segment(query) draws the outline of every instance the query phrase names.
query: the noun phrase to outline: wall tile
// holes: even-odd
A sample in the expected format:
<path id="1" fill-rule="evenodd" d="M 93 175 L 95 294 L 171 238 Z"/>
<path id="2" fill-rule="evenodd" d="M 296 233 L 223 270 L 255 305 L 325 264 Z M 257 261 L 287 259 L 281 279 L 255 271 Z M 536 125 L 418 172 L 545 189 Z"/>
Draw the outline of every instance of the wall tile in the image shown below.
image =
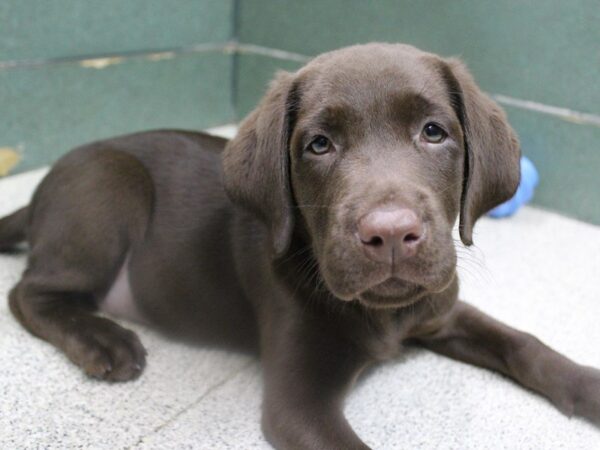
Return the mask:
<path id="1" fill-rule="evenodd" d="M 0 61 L 51 58 L 121 52 L 149 49 L 160 49 L 185 46 L 206 42 L 221 42 L 229 40 L 231 35 L 233 0 L 179 0 L 173 1 L 151 0 L 4 0 L 0 4 Z"/>
<path id="2" fill-rule="evenodd" d="M 534 203 L 549 209 L 556 210 L 573 217 L 600 225 L 600 153 L 598 145 L 600 141 L 600 128 L 572 123 L 553 117 L 508 107 L 504 109 L 508 112 L 509 119 L 519 135 L 523 152 L 526 156 L 530 157 L 540 172 L 540 184 L 536 192 Z"/>
<path id="3" fill-rule="evenodd" d="M 231 56 L 222 54 L 186 54 L 167 60 L 153 61 L 143 58 L 132 59 L 100 70 L 81 67 L 77 64 L 50 65 L 37 69 L 17 69 L 0 71 L 0 103 L 3 107 L 0 125 L 0 147 L 15 149 L 21 153 L 21 160 L 13 172 L 23 171 L 47 164 L 74 146 L 100 138 L 146 129 L 171 127 L 198 129 L 230 122 L 233 117 L 231 101 Z"/>

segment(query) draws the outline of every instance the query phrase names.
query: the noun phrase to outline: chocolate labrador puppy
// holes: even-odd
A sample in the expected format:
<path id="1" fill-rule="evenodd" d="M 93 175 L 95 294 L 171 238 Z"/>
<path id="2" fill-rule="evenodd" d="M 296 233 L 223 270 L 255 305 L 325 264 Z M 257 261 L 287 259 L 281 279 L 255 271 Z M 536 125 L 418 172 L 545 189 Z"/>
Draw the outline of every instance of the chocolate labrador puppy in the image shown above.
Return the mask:
<path id="1" fill-rule="evenodd" d="M 31 251 L 23 277 L 10 293 L 10 310 L 28 331 L 54 345 L 91 376 L 116 382 L 137 378 L 145 363 L 145 350 L 135 334 L 94 312 L 98 309 L 220 345 L 260 348 L 265 377 L 262 426 L 267 439 L 277 448 L 367 449 L 345 420 L 342 410 L 344 395 L 360 372 L 371 363 L 397 356 L 404 343 L 414 343 L 459 360 L 498 371 L 548 398 L 567 415 L 578 414 L 600 424 L 600 371 L 571 362 L 530 335 L 501 324 L 459 300 L 452 227 L 458 216 L 462 242 L 471 245 L 474 222 L 486 211 L 511 197 L 519 182 L 519 144 L 501 109 L 480 91 L 462 63 L 402 45 L 372 44 L 346 48 L 319 56 L 295 73 L 279 73 L 260 105 L 245 119 L 233 141 L 185 131 L 152 131 L 101 141 L 77 149 L 60 159 L 40 185 L 29 206 L 0 221 L 0 246 L 6 249 L 26 239 Z"/>

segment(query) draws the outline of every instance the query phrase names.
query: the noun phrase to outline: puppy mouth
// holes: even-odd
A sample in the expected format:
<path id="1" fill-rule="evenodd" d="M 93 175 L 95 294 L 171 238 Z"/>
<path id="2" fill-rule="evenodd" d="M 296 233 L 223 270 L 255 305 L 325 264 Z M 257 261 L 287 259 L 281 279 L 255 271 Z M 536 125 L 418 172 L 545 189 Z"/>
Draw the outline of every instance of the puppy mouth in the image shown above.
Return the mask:
<path id="1" fill-rule="evenodd" d="M 420 300 L 426 292 L 425 287 L 415 283 L 392 276 L 382 281 L 371 286 L 358 294 L 356 297 L 360 302 L 370 307 L 380 308 L 401 307 L 408 306 Z"/>
<path id="2" fill-rule="evenodd" d="M 455 277 L 456 257 L 450 245 L 444 252 L 445 246 L 438 245 L 439 250 L 433 254 L 421 254 L 394 266 L 383 264 L 376 264 L 372 261 L 366 260 L 352 249 L 334 246 L 327 249 L 319 268 L 325 286 L 334 296 L 343 301 L 355 301 L 369 308 L 399 308 L 413 304 L 429 295 L 441 293 L 450 286 Z"/>

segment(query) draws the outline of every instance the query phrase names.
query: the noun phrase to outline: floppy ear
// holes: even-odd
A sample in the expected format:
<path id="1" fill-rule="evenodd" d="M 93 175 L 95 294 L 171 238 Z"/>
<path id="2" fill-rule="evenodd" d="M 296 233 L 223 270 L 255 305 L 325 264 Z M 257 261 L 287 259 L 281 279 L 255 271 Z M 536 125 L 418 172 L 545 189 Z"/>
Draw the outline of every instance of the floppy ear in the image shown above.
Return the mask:
<path id="1" fill-rule="evenodd" d="M 280 72 L 276 76 L 266 94 L 258 106 L 241 124 L 236 137 L 227 144 L 223 157 L 224 183 L 226 191 L 232 201 L 256 213 L 269 227 L 275 255 L 280 257 L 288 248 L 294 224 L 289 176 L 289 160 L 288 147 L 297 105 L 296 92 L 293 81 L 295 76 L 286 72 Z"/>
<path id="2" fill-rule="evenodd" d="M 447 62 L 451 72 L 449 76 L 451 95 L 463 129 L 465 153 L 459 229 L 461 239 L 465 245 L 471 245 L 473 228 L 475 221 L 494 207 L 511 198 L 517 189 L 520 179 L 520 146 L 515 133 L 508 123 L 504 112 L 496 103 L 480 90 L 462 62 L 450 58 Z"/>

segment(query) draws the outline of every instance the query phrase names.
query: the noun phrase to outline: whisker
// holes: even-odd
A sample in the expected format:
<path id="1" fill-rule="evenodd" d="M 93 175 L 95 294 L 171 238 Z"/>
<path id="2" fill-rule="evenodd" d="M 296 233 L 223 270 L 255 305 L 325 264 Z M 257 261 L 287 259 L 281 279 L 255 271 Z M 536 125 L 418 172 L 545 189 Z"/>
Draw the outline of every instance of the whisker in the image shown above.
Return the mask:
<path id="1" fill-rule="evenodd" d="M 329 205 L 309 204 L 299 204 L 292 206 L 295 208 L 318 208 L 329 209 L 333 208 L 333 207 Z"/>
<path id="2" fill-rule="evenodd" d="M 281 265 L 292 260 L 294 258 L 299 256 L 303 254 L 311 249 L 310 245 L 307 244 L 285 258 L 280 261 L 278 261 L 277 265 Z"/>

